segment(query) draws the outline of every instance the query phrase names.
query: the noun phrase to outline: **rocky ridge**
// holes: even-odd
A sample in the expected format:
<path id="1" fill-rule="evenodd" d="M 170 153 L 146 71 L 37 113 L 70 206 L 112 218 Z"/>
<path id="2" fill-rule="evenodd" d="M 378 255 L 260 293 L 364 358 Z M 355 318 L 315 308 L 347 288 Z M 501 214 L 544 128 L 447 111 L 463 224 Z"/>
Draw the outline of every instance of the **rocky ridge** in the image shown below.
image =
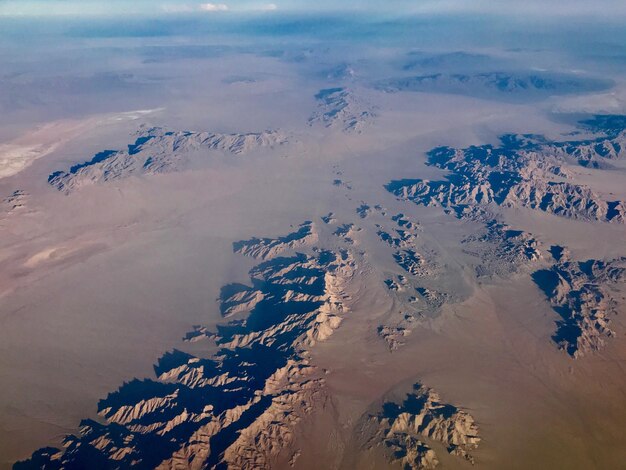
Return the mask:
<path id="1" fill-rule="evenodd" d="M 533 235 L 502 223 L 496 208 L 524 208 L 543 212 L 570 219 L 620 224 L 626 222 L 626 203 L 608 199 L 588 187 L 570 182 L 570 165 L 598 166 L 597 160 L 614 160 L 623 158 L 621 143 L 626 131 L 626 121 L 619 116 L 597 116 L 580 124 L 581 128 L 601 135 L 590 139 L 555 142 L 538 135 L 502 135 L 499 146 L 486 145 L 457 149 L 441 146 L 428 152 L 427 164 L 450 172 L 441 180 L 398 180 L 390 182 L 385 188 L 400 199 L 414 202 L 419 205 L 441 207 L 458 218 L 476 221 L 484 226 L 482 233 L 465 238 L 462 242 L 466 253 L 476 257 L 478 261 L 476 268 L 478 276 L 507 276 L 523 265 L 528 265 L 542 257 L 541 247 Z M 610 147 L 612 151 L 602 150 Z"/>
<path id="2" fill-rule="evenodd" d="M 315 230 L 315 225 L 310 221 L 306 221 L 300 225 L 296 231 L 283 237 L 279 237 L 274 239 L 268 238 L 254 238 L 247 240 L 233 243 L 233 252 L 254 258 L 263 260 L 274 257 L 283 252 L 290 249 L 294 249 L 300 246 L 315 244 L 318 240 L 318 236 Z"/>
<path id="3" fill-rule="evenodd" d="M 309 122 L 310 126 L 319 122 L 328 128 L 337 128 L 347 133 L 361 133 L 367 125 L 371 123 L 376 117 L 376 113 L 374 107 L 361 98 L 357 97 L 353 91 L 342 87 L 324 89 L 320 90 L 315 96 L 318 106 L 318 110 L 310 117 Z"/>
<path id="4" fill-rule="evenodd" d="M 599 159 L 621 158 L 622 152 L 619 140 L 624 139 L 624 129 L 619 133 L 593 140 L 562 142 L 551 142 L 541 136 L 527 135 L 505 135 L 501 137 L 499 146 L 486 145 L 457 149 L 446 147 L 435 148 L 428 153 L 428 164 L 450 172 L 443 180 L 435 181 L 418 179 L 391 181 L 386 188 L 401 199 L 407 199 L 424 206 L 441 206 L 453 212 L 459 217 L 470 217 L 490 205 L 506 207 L 523 207 L 573 219 L 619 223 L 626 223 L 626 204 L 622 201 L 608 200 L 587 187 L 568 181 L 567 165 L 584 161 L 585 165 Z M 596 146 L 606 147 L 608 138 L 611 142 L 614 153 L 601 150 Z"/>
<path id="5" fill-rule="evenodd" d="M 578 358 L 601 349 L 609 338 L 615 336 L 615 332 L 610 328 L 611 319 L 617 312 L 617 302 L 610 288 L 626 282 L 626 257 L 607 261 L 599 260 L 573 261 L 564 258 L 548 269 L 536 271 L 532 276 L 535 282 L 547 296 L 554 310 L 562 318 L 557 321 L 557 329 L 552 338 L 559 347 L 573 357 Z"/>
<path id="6" fill-rule="evenodd" d="M 431 447 L 433 443 L 441 445 L 452 455 L 468 461 L 473 464 L 475 459 L 471 454 L 478 446 L 481 440 L 476 423 L 470 414 L 452 405 L 443 402 L 435 391 L 417 383 L 401 404 L 390 402 L 384 403 L 380 412 L 367 418 L 365 448 L 370 449 L 381 447 L 391 463 L 399 463 L 403 468 L 418 470 L 435 468 L 440 463 L 435 450 Z"/>
<path id="7" fill-rule="evenodd" d="M 251 285 L 226 286 L 222 292 L 221 304 L 223 315 L 248 314 L 243 318 L 218 326 L 216 333 L 198 325 L 186 337 L 187 341 L 214 340 L 219 350 L 209 358 L 174 350 L 161 357 L 154 368 L 156 379 L 132 380 L 98 403 L 98 410 L 103 422 L 83 420 L 79 434 L 66 437 L 63 450 L 47 448 L 37 451 L 29 460 L 16 464 L 15 468 L 157 468 L 273 468 L 279 461 L 294 464 L 300 452 L 292 450 L 297 438 L 297 424 L 327 400 L 324 384 L 324 373 L 310 362 L 308 350 L 332 335 L 350 308 L 350 286 L 357 262 L 347 250 L 327 251 L 307 245 L 308 254 L 298 252 L 282 257 L 269 255 L 250 271 Z M 264 251 L 258 246 L 254 253 Z"/>
<path id="8" fill-rule="evenodd" d="M 590 77 L 582 77 L 571 74 L 555 73 L 533 73 L 493 71 L 472 73 L 434 73 L 392 78 L 380 81 L 375 85 L 378 89 L 388 92 L 408 91 L 413 92 L 436 92 L 479 96 L 493 99 L 494 94 L 500 98 L 506 97 L 543 98 L 548 96 L 606 89 L 613 85 L 611 81 Z"/>
<path id="9" fill-rule="evenodd" d="M 22 190 L 16 190 L 2 200 L 3 212 L 8 215 L 14 213 L 23 211 L 27 208 L 27 204 L 30 196 L 26 191 Z"/>
<path id="10" fill-rule="evenodd" d="M 400 308 L 390 315 L 377 329 L 377 333 L 386 343 L 390 351 L 394 351 L 404 345 L 406 339 L 423 319 L 437 314 L 444 303 L 457 299 L 451 293 L 435 290 L 433 285 L 440 285 L 441 277 L 450 277 L 451 273 L 437 262 L 437 253 L 427 247 L 420 238 L 422 228 L 418 222 L 402 213 L 389 216 L 383 210 L 378 214 L 385 219 L 385 225 L 391 222 L 391 228 L 375 223 L 376 233 L 380 241 L 390 248 L 393 260 L 402 273 L 393 273 L 383 281 L 390 295 Z"/>
<path id="11" fill-rule="evenodd" d="M 490 219 L 485 223 L 485 227 L 480 233 L 466 237 L 461 242 L 465 253 L 474 256 L 478 261 L 475 271 L 478 277 L 507 277 L 520 271 L 521 267 L 529 265 L 543 258 L 540 243 L 530 234 L 521 230 L 515 230 L 503 223 L 499 222 L 495 219 Z"/>
<path id="12" fill-rule="evenodd" d="M 258 133 L 234 134 L 182 131 L 172 131 L 159 127 L 143 128 L 138 133 L 136 139 L 126 150 L 106 150 L 95 155 L 91 160 L 77 164 L 65 171 L 58 171 L 49 175 L 48 182 L 58 190 L 68 194 L 85 186 L 126 178 L 132 175 L 155 174 L 179 171 L 185 167 L 189 153 L 201 151 L 205 152 L 214 151 L 234 155 L 238 155 L 265 147 L 273 147 L 286 144 L 287 136 L 280 131 L 270 130 Z"/>

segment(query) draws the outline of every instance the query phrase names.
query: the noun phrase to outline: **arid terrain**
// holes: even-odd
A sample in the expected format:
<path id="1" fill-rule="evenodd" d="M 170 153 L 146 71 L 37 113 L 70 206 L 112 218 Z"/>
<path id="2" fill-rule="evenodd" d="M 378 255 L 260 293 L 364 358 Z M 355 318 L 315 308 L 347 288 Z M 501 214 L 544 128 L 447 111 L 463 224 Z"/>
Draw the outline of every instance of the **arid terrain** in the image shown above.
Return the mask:
<path id="1" fill-rule="evenodd" d="M 281 16 L 272 9 L 203 23 L 186 11 L 158 20 L 44 20 L 1 16 L 0 135 L 0 468 L 33 469 L 151 468 L 170 469 L 434 469 L 626 469 L 626 53 L 619 28 L 594 23 L 578 32 L 574 26 L 537 31 L 522 20 L 506 29 L 476 20 L 489 34 L 477 34 L 475 24 L 454 18 L 373 20 L 364 18 Z M 39 30 L 24 43 L 25 27 Z"/>

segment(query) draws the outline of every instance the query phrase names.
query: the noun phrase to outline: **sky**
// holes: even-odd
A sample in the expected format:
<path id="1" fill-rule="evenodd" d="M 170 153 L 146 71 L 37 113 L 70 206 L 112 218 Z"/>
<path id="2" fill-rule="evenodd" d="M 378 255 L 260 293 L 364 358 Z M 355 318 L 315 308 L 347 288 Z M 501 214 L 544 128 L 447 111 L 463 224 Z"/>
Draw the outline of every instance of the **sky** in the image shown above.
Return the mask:
<path id="1" fill-rule="evenodd" d="M 353 10 L 379 12 L 396 15 L 430 13 L 448 14 L 453 13 L 482 13 L 568 17 L 577 16 L 583 17 L 590 16 L 613 19 L 626 17 L 626 0 L 620 0 L 458 0 L 340 0 L 216 0 L 209 2 L 202 0 L 0 0 L 0 16 L 11 16 L 86 15 L 84 16 L 142 14 L 224 14 L 230 12 L 274 12 L 340 11 Z"/>

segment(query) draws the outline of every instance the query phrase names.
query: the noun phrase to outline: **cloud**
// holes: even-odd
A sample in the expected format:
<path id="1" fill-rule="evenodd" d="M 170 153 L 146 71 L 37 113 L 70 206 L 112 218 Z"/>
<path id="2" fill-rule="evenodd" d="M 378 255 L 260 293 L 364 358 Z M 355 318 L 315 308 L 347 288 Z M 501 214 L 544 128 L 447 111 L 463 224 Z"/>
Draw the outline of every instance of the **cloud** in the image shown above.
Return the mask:
<path id="1" fill-rule="evenodd" d="M 187 13 L 211 11 L 235 11 L 239 12 L 254 11 L 274 11 L 278 10 L 278 5 L 275 3 L 264 3 L 260 4 L 256 3 L 249 3 L 231 8 L 231 7 L 223 3 L 172 3 L 168 3 L 161 6 L 161 10 L 167 13 Z"/>
<path id="2" fill-rule="evenodd" d="M 257 8 L 257 10 L 262 11 L 273 11 L 278 9 L 278 6 L 274 3 L 268 3 L 270 4 L 261 5 L 261 6 Z"/>
<path id="3" fill-rule="evenodd" d="M 247 4 L 231 8 L 229 5 L 220 3 L 204 3 L 200 4 L 178 3 L 169 3 L 161 6 L 161 10 L 166 13 L 181 13 L 204 12 L 211 12 L 234 11 L 240 12 L 253 11 L 259 12 L 274 11 L 278 10 L 278 5 L 274 3 L 260 4 Z"/>
<path id="4" fill-rule="evenodd" d="M 204 3 L 199 5 L 199 9 L 202 11 L 208 11 L 212 12 L 217 11 L 226 11 L 230 8 L 225 4 Z"/>
<path id="5" fill-rule="evenodd" d="M 228 11 L 229 9 L 228 5 L 224 4 L 208 3 L 204 3 L 200 4 L 166 4 L 161 6 L 161 11 L 168 13 L 188 13 L 201 11 L 202 12 L 211 12 Z"/>
<path id="6" fill-rule="evenodd" d="M 626 15 L 626 0 L 620 0 L 457 0 L 280 0 L 280 6 L 280 10 L 310 12 L 359 12 L 386 13 L 394 16 L 427 14 L 489 14 L 512 17 L 527 15 L 531 17 L 562 19 L 577 17 L 586 20 L 596 18 L 623 22 Z M 217 12 L 224 11 L 241 12 L 278 10 L 278 6 L 271 2 L 279 0 L 212 0 L 216 2 L 229 1 L 229 5 L 222 3 L 200 3 L 204 0 L 125 0 L 25 0 L 0 0 L 0 17 L 11 16 L 57 16 L 68 15 L 91 16 L 104 16 L 141 14 L 154 12 L 156 3 L 164 2 L 155 8 L 165 13 Z"/>

